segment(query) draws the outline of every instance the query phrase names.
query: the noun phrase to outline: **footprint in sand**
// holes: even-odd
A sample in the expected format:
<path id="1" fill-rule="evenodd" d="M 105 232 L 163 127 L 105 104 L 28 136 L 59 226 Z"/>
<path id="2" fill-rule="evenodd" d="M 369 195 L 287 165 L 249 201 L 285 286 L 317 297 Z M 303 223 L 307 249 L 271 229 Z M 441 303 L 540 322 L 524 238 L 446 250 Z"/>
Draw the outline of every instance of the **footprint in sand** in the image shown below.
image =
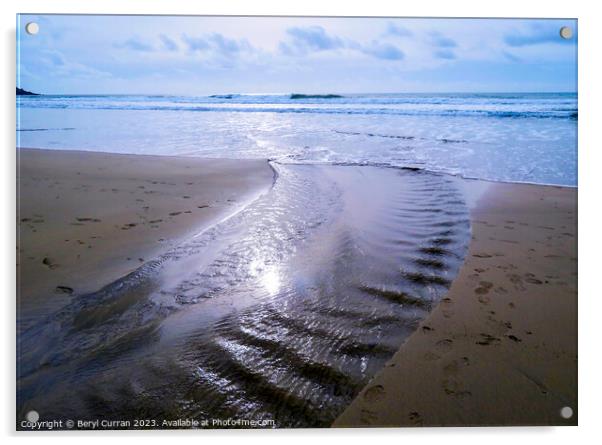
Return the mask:
<path id="1" fill-rule="evenodd" d="M 58 285 L 60 286 L 56 286 L 55 291 L 56 293 L 71 294 L 74 292 L 74 289 L 70 287 L 66 286 L 64 286 Z"/>
<path id="2" fill-rule="evenodd" d="M 524 291 L 526 289 L 520 276 L 516 274 L 508 274 L 507 276 L 511 283 L 513 283 L 516 290 Z"/>
<path id="3" fill-rule="evenodd" d="M 438 341 L 435 345 L 435 350 L 440 353 L 445 353 L 449 352 L 452 348 L 453 342 L 451 339 L 445 339 Z"/>
<path id="4" fill-rule="evenodd" d="M 126 223 L 128 224 L 123 224 L 125 225 L 121 227 L 121 230 L 129 230 L 129 229 L 134 227 L 137 226 L 137 223 Z"/>
<path id="5" fill-rule="evenodd" d="M 434 345 L 433 350 L 426 352 L 423 356 L 424 361 L 435 361 L 440 359 L 447 353 L 452 349 L 453 342 L 450 338 L 437 341 Z"/>
<path id="6" fill-rule="evenodd" d="M 479 287 L 475 288 L 475 293 L 481 295 L 487 294 L 491 289 L 493 287 L 493 283 L 485 281 L 480 281 L 479 283 Z"/>
<path id="7" fill-rule="evenodd" d="M 485 295 L 481 295 L 478 297 L 478 301 L 482 304 L 487 305 L 491 302 L 490 298 Z"/>
<path id="8" fill-rule="evenodd" d="M 446 318 L 448 318 L 452 317 L 454 313 L 453 310 L 453 303 L 451 299 L 446 297 L 442 299 L 441 304 L 443 316 Z"/>
<path id="9" fill-rule="evenodd" d="M 453 378 L 449 378 L 442 381 L 442 387 L 446 395 L 454 397 L 458 399 L 463 399 L 471 396 L 472 394 L 471 392 L 462 388 L 457 380 Z"/>
<path id="10" fill-rule="evenodd" d="M 371 403 L 381 400 L 384 397 L 385 393 L 384 387 L 381 385 L 375 385 L 370 387 L 364 392 L 363 398 L 368 402 Z"/>
<path id="11" fill-rule="evenodd" d="M 181 214 L 183 212 L 173 212 L 169 213 L 169 216 L 176 216 Z"/>
<path id="12" fill-rule="evenodd" d="M 418 425 L 419 426 L 423 425 L 423 420 L 421 416 L 418 412 L 414 411 L 409 413 L 408 418 L 414 425 Z"/>
<path id="13" fill-rule="evenodd" d="M 377 420 L 377 416 L 376 413 L 370 410 L 366 409 L 361 409 L 360 420 L 363 424 L 372 424 Z"/>
<path id="14" fill-rule="evenodd" d="M 480 333 L 481 338 L 480 340 L 476 342 L 476 344 L 484 346 L 486 346 L 499 343 L 500 339 L 489 334 L 484 333 Z"/>
<path id="15" fill-rule="evenodd" d="M 535 275 L 531 273 L 527 273 L 526 275 L 525 273 L 525 281 L 531 284 L 543 284 L 543 282 L 535 277 Z"/>
<path id="16" fill-rule="evenodd" d="M 46 258 L 43 258 L 42 263 L 44 265 L 50 269 L 55 269 L 59 267 L 53 260 L 48 257 L 44 257 Z"/>
<path id="17" fill-rule="evenodd" d="M 492 255 L 485 253 L 477 253 L 472 255 L 472 256 L 478 258 L 492 258 Z"/>
<path id="18" fill-rule="evenodd" d="M 452 376 L 458 374 L 460 368 L 469 366 L 469 360 L 467 357 L 463 357 L 458 360 L 453 360 L 446 364 L 443 368 L 444 373 L 448 376 Z"/>

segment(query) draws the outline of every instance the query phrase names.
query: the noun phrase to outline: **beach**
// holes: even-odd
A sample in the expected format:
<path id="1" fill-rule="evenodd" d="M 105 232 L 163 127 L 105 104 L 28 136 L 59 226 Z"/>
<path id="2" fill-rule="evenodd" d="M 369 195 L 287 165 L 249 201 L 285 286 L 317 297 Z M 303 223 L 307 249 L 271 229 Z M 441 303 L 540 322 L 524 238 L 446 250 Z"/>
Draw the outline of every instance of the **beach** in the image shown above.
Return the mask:
<path id="1" fill-rule="evenodd" d="M 336 421 L 334 427 L 406 426 L 577 425 L 577 189 L 550 186 L 492 183 L 471 209 L 472 239 L 464 265 L 446 297 Z M 560 409 L 569 406 L 574 415 L 567 420 L 560 415 Z"/>
<path id="2" fill-rule="evenodd" d="M 576 426 L 578 413 L 578 305 L 577 212 L 579 169 L 578 19 L 570 18 L 396 17 L 19 14 L 10 34 L 16 39 L 16 322 L 15 417 L 17 430 L 226 429 L 324 429 L 401 427 Z"/>
<path id="3" fill-rule="evenodd" d="M 577 416 L 565 421 L 557 414 L 563 406 L 576 407 L 576 188 L 467 180 L 421 170 L 351 165 L 303 165 L 251 160 L 129 155 L 76 151 L 19 149 L 19 327 L 18 412 L 36 409 L 48 418 L 131 419 L 151 413 L 171 421 L 184 417 L 264 419 L 276 427 L 496 425 L 575 424 Z"/>

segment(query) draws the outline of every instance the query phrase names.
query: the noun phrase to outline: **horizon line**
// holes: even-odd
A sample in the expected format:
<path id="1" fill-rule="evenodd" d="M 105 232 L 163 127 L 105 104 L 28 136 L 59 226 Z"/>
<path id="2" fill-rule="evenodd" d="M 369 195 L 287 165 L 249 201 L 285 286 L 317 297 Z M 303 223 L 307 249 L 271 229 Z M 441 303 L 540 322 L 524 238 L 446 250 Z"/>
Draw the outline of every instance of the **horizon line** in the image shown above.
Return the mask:
<path id="1" fill-rule="evenodd" d="M 297 92 L 293 91 L 289 92 L 226 92 L 219 92 L 199 94 L 156 93 L 33 93 L 37 96 L 168 96 L 178 96 L 203 97 L 235 95 L 245 96 L 283 96 L 296 94 L 307 95 L 339 95 L 344 97 L 344 95 L 380 95 L 403 94 L 556 94 L 560 93 L 569 94 L 577 94 L 579 90 L 557 90 L 535 91 L 512 91 L 507 91 L 407 91 L 385 92 L 331 92 Z M 30 91 L 25 88 L 17 87 L 23 90 Z M 28 96 L 19 96 L 23 98 Z"/>

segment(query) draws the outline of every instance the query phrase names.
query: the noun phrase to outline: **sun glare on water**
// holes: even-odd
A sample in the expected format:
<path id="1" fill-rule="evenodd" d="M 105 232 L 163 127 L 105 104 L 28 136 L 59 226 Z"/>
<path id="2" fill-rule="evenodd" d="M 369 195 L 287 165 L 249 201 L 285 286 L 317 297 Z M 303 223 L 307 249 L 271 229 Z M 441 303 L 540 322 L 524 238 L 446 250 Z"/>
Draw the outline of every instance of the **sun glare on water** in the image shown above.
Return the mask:
<path id="1" fill-rule="evenodd" d="M 266 266 L 263 262 L 256 260 L 252 262 L 250 267 L 252 274 L 257 277 L 260 286 L 264 288 L 268 294 L 273 295 L 277 294 L 281 287 L 281 278 L 277 267 L 273 266 Z"/>
<path id="2" fill-rule="evenodd" d="M 260 281 L 262 285 L 270 295 L 275 295 L 279 291 L 281 284 L 280 277 L 276 269 L 272 269 L 267 271 L 261 276 Z"/>

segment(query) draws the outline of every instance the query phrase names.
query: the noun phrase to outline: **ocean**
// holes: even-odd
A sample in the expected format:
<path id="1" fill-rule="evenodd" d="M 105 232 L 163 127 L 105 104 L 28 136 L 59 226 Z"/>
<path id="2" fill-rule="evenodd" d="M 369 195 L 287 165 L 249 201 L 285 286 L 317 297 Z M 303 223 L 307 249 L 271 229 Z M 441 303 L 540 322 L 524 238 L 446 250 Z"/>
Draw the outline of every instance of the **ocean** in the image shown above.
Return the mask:
<path id="1" fill-rule="evenodd" d="M 487 180 L 577 186 L 577 95 L 572 93 L 436 94 L 380 94 L 310 95 L 290 94 L 230 94 L 206 96 L 145 96 L 141 95 L 21 96 L 17 98 L 17 145 L 21 147 L 89 150 L 122 153 L 233 158 L 268 158 L 283 164 L 332 164 L 407 167 Z"/>

